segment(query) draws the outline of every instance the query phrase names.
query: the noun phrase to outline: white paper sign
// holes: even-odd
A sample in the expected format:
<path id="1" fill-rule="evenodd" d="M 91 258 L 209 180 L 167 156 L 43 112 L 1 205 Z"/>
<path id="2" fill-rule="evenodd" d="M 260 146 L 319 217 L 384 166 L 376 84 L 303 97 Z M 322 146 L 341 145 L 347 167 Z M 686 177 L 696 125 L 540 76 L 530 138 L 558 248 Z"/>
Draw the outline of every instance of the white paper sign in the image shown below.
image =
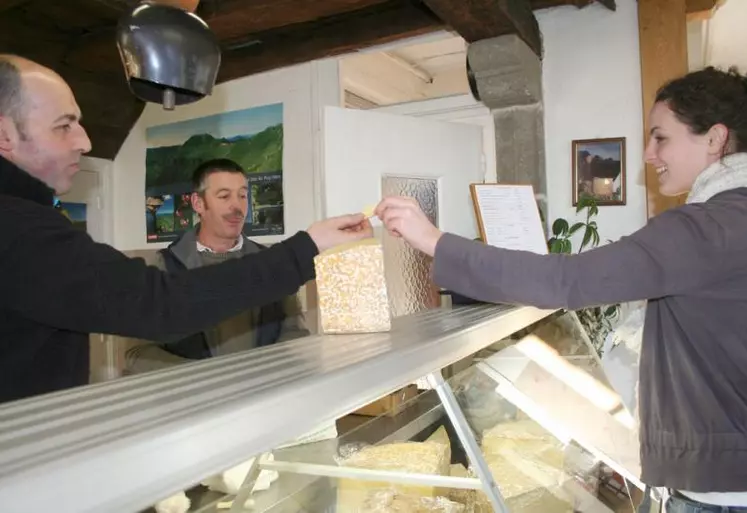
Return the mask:
<path id="1" fill-rule="evenodd" d="M 547 245 L 532 186 L 525 185 L 475 184 L 474 189 L 474 199 L 481 218 L 481 223 L 486 244 L 507 249 L 528 251 L 540 254 L 548 254 Z"/>

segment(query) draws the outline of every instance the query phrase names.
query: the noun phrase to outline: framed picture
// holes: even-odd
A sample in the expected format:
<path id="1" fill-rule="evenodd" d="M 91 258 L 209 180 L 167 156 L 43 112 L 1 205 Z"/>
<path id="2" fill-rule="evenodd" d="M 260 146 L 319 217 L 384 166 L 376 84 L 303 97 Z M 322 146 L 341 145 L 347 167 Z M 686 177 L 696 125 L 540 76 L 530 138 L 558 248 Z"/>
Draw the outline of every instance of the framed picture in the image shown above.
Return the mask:
<path id="1" fill-rule="evenodd" d="M 625 137 L 617 138 L 578 140 L 572 141 L 572 182 L 573 206 L 577 205 L 580 198 L 584 196 L 592 196 L 598 206 L 613 205 L 626 205 L 626 150 Z"/>

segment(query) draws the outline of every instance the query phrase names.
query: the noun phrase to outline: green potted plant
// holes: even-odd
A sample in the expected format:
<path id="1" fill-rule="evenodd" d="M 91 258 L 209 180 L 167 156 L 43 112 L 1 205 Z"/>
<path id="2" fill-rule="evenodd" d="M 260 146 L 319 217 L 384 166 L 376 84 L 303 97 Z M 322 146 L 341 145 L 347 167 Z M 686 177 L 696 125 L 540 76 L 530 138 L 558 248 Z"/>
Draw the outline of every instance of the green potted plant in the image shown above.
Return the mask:
<path id="1" fill-rule="evenodd" d="M 550 253 L 567 254 L 573 254 L 572 237 L 579 232 L 583 232 L 582 241 L 577 253 L 581 252 L 586 248 L 591 249 L 599 246 L 600 240 L 597 223 L 594 219 L 598 214 L 598 206 L 593 197 L 588 195 L 582 195 L 577 203 L 576 214 L 585 212 L 585 221 L 580 222 L 570 225 L 566 219 L 560 218 L 556 219 L 552 226 L 552 237 L 547 241 Z M 607 335 L 613 328 L 613 324 L 619 315 L 620 304 L 604 305 L 577 310 L 576 314 L 587 333 L 599 356 L 601 356 L 604 341 Z"/>

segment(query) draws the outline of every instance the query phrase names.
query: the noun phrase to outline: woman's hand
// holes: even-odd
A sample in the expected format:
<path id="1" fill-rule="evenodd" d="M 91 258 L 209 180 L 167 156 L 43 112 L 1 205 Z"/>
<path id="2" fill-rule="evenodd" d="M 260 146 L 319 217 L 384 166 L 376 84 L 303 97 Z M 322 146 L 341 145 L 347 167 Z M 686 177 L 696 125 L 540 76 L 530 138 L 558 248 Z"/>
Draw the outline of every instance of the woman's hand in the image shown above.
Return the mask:
<path id="1" fill-rule="evenodd" d="M 413 247 L 432 257 L 435 252 L 436 246 L 442 234 L 430 221 L 420 207 L 418 203 L 414 198 L 406 197 L 387 197 L 378 204 L 374 212 L 382 222 L 389 233 L 394 236 L 402 238 Z"/>

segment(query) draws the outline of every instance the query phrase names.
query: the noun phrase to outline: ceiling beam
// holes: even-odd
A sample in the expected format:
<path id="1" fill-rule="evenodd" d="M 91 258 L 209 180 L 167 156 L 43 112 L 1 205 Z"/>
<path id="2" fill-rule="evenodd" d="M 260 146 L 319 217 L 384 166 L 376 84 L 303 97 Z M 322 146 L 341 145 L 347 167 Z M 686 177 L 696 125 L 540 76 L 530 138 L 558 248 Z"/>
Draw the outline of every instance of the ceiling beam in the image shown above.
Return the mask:
<path id="1" fill-rule="evenodd" d="M 517 34 L 539 57 L 542 53 L 542 45 L 539 27 L 532 11 L 530 0 L 423 0 L 426 5 L 448 25 L 456 31 L 469 43 L 511 33 Z"/>
<path id="2" fill-rule="evenodd" d="M 686 13 L 689 14 L 697 13 L 705 11 L 711 11 L 721 3 L 721 0 L 686 0 L 685 4 L 686 8 Z"/>
<path id="3" fill-rule="evenodd" d="M 211 7 L 206 6 L 204 11 L 198 11 L 202 18 L 218 36 L 222 40 L 228 40 L 243 36 L 247 34 L 275 29 L 285 26 L 317 21 L 321 19 L 375 6 L 387 2 L 385 0 L 254 0 L 250 2 L 246 0 L 224 0 Z"/>
<path id="4" fill-rule="evenodd" d="M 0 12 L 6 11 L 11 9 L 20 5 L 29 0 L 0 0 Z"/>
<path id="5" fill-rule="evenodd" d="M 595 1 L 601 4 L 610 10 L 616 11 L 616 0 L 530 0 L 533 10 L 557 7 L 562 6 L 574 6 L 578 8 L 583 8 L 595 2 Z"/>
<path id="6" fill-rule="evenodd" d="M 431 12 L 406 0 L 389 0 L 383 3 L 356 12 L 331 17 L 315 22 L 293 25 L 276 30 L 250 35 L 248 39 L 236 40 L 224 49 L 218 81 L 222 82 L 277 68 L 355 51 L 362 48 L 386 43 L 435 31 L 443 28 L 444 24 Z"/>

